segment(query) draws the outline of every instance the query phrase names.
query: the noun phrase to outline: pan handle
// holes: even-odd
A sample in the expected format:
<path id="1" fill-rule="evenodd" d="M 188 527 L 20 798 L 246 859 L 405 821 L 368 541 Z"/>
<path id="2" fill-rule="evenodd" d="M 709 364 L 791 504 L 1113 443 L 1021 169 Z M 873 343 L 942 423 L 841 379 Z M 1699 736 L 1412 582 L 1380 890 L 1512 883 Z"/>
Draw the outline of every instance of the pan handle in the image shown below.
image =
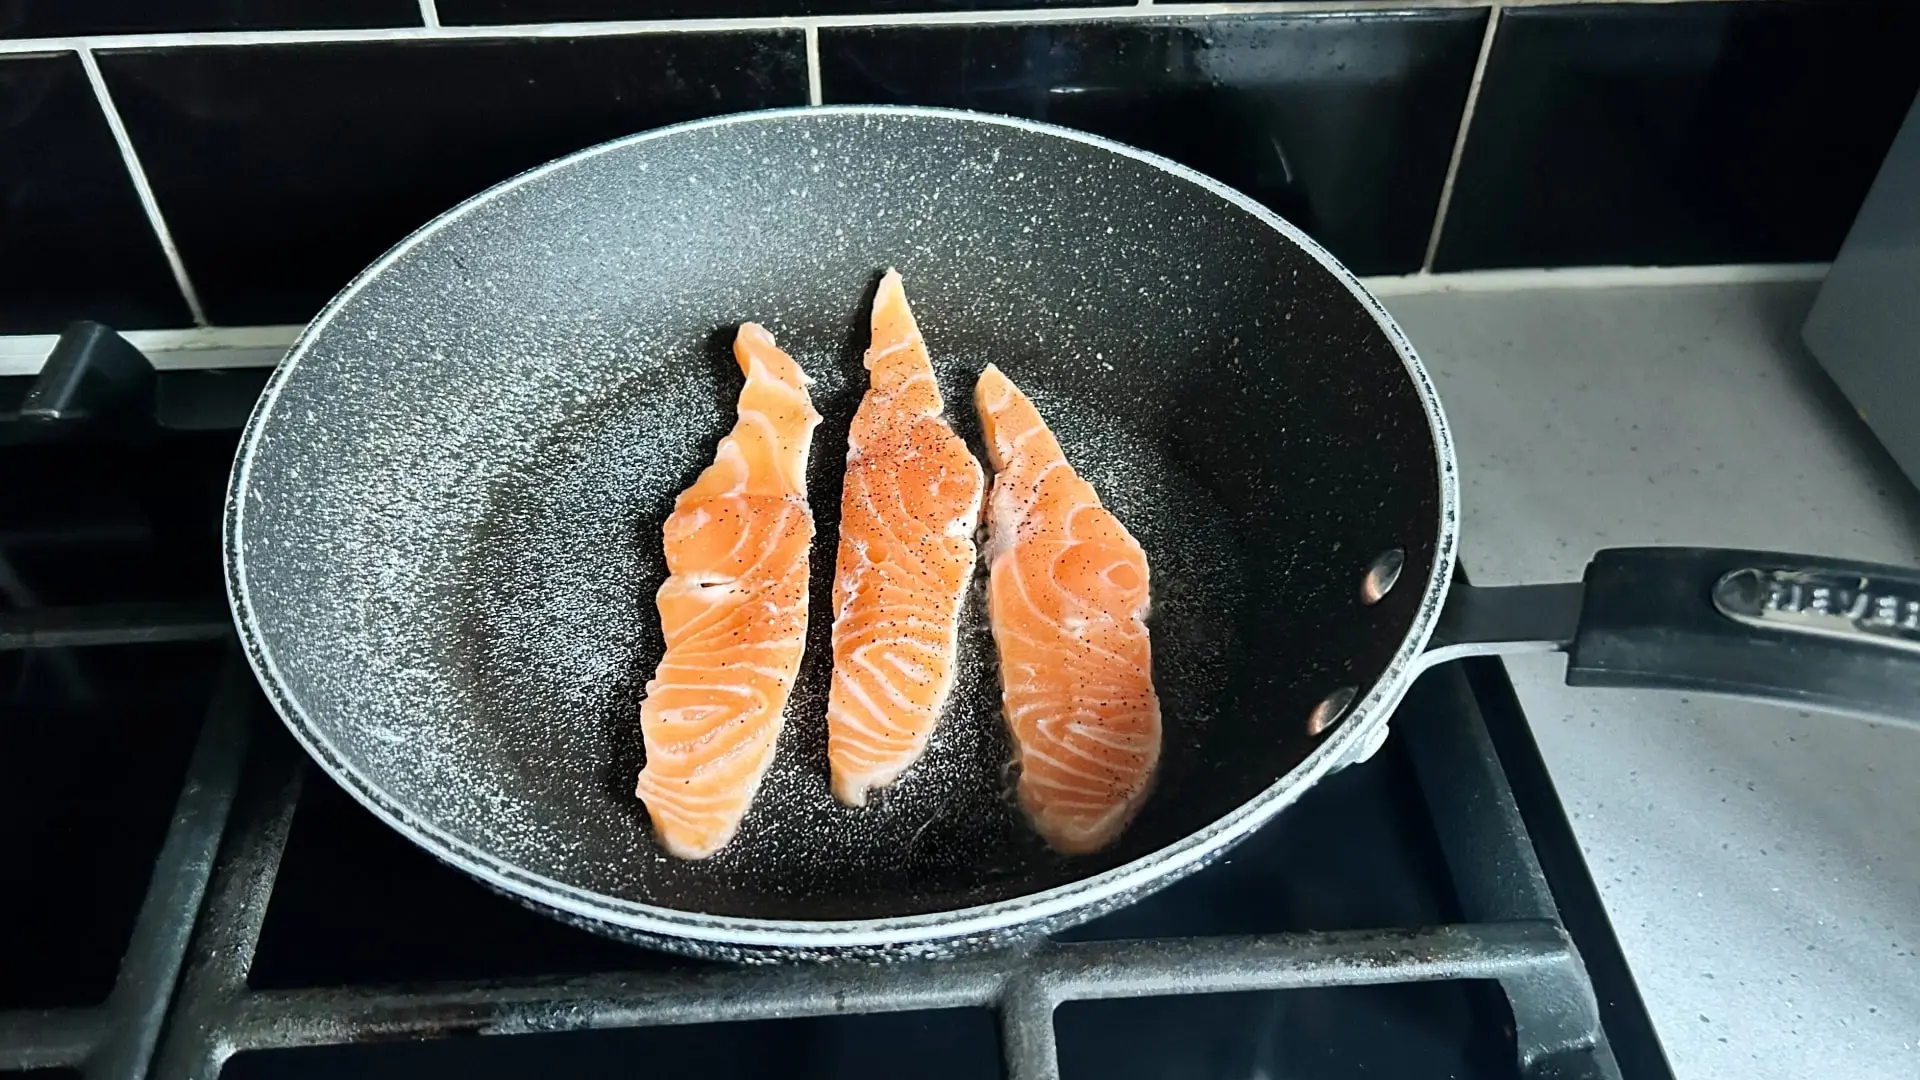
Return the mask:
<path id="1" fill-rule="evenodd" d="M 1554 650 L 1567 652 L 1569 685 L 1671 689 L 1747 697 L 1909 724 L 1920 724 L 1920 570 L 1791 554 L 1717 548 L 1653 547 L 1602 550 L 1592 559 L 1581 583 L 1503 587 L 1454 586 L 1423 662 L 1432 664 L 1468 655 Z"/>

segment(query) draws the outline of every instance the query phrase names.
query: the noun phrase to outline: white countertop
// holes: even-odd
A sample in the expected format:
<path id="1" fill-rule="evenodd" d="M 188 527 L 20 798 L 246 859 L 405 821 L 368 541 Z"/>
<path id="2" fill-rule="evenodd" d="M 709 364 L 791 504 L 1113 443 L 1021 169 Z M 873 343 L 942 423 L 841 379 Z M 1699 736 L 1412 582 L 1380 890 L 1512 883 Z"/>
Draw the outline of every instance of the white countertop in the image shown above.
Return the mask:
<path id="1" fill-rule="evenodd" d="M 1566 688 L 1561 657 L 1509 660 L 1508 668 L 1677 1077 L 1920 1078 L 1920 731 L 1697 695 Z M 1592 550 L 1605 546 L 1663 543 L 1766 547 L 1920 566 L 1920 497 L 1886 458 L 1798 342 L 1812 285 L 1769 285 L 1406 295 L 1386 301 L 1437 378 L 1462 456 L 1466 569 L 1481 585 L 1578 579 Z"/>

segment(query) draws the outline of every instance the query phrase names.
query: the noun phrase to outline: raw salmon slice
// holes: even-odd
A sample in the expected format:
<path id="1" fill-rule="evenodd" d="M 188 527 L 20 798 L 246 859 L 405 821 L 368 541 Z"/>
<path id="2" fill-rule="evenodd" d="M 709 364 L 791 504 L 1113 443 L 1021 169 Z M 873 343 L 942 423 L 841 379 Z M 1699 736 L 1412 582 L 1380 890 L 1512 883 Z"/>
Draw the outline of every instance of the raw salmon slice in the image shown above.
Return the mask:
<path id="1" fill-rule="evenodd" d="M 663 529 L 669 576 L 656 595 L 667 648 L 641 703 L 641 722 L 646 758 L 635 792 L 645 803 L 660 843 L 671 854 L 688 860 L 708 857 L 731 841 L 775 753 L 785 707 L 800 665 L 807 622 L 809 545 L 815 532 L 804 486 L 810 436 L 820 419 L 809 400 L 807 376 L 762 327 L 748 322 L 737 333 L 733 352 L 746 379 L 739 398 L 737 425 L 720 443 L 715 460 L 679 498 Z"/>
<path id="2" fill-rule="evenodd" d="M 828 709 L 828 750 L 834 795 L 847 804 L 864 805 L 869 791 L 892 784 L 923 753 L 953 683 L 959 613 L 977 556 L 974 541 L 986 481 L 979 463 L 942 417 L 943 405 L 922 335 L 909 308 L 898 273 L 890 270 L 880 284 L 871 315 L 871 344 L 864 357 L 871 382 L 851 424 L 834 593 L 833 672 Z"/>
<path id="3" fill-rule="evenodd" d="M 1162 744 L 1160 708 L 1152 677 L 1149 635 L 1144 620 L 1149 604 L 1149 566 L 1140 546 L 1067 461 L 1059 444 L 1028 398 L 991 364 L 976 383 L 976 399 L 995 476 L 989 507 L 989 617 L 1000 660 L 1004 710 L 1015 746 L 1019 801 L 1036 830 L 1058 851 L 1080 855 L 1102 849 L 1122 832 L 1148 793 Z"/>

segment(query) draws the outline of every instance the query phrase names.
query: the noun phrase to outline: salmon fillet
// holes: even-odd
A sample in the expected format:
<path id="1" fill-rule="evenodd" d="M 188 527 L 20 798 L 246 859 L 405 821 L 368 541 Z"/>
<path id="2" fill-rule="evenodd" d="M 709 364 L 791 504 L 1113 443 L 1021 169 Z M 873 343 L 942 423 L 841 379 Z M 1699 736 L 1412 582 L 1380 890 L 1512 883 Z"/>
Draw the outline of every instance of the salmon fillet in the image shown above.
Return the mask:
<path id="1" fill-rule="evenodd" d="M 1141 547 L 1074 470 L 1030 400 L 991 364 L 976 383 L 976 398 L 995 475 L 989 506 L 989 617 L 1000 660 L 1004 709 L 1015 749 L 1019 802 L 1037 831 L 1054 849 L 1070 854 L 1090 853 L 1109 845 L 1124 829 L 1148 793 L 1162 744 L 1160 707 L 1152 679 L 1149 635 L 1144 620 L 1149 604 L 1149 568 Z"/>
<path id="2" fill-rule="evenodd" d="M 898 273 L 890 270 L 880 284 L 871 315 L 871 342 L 864 358 L 871 382 L 851 424 L 834 592 L 833 671 L 827 716 L 829 757 L 834 795 L 846 804 L 863 805 L 870 790 L 892 784 L 923 753 L 953 683 L 959 614 L 977 555 L 974 541 L 986 481 L 980 465 L 942 416 L 943 405 L 926 347 L 908 305 Z"/>
<path id="3" fill-rule="evenodd" d="M 667 648 L 641 702 L 641 724 L 646 756 L 635 793 L 645 802 L 661 846 L 678 858 L 708 857 L 731 841 L 775 753 L 788 698 L 800 665 L 807 622 L 809 546 L 815 531 L 804 485 L 809 441 L 820 418 L 809 401 L 807 377 L 764 328 L 748 322 L 737 333 L 733 351 L 744 376 L 736 425 L 720 443 L 715 460 L 678 499 L 663 529 L 669 576 L 656 595 Z"/>

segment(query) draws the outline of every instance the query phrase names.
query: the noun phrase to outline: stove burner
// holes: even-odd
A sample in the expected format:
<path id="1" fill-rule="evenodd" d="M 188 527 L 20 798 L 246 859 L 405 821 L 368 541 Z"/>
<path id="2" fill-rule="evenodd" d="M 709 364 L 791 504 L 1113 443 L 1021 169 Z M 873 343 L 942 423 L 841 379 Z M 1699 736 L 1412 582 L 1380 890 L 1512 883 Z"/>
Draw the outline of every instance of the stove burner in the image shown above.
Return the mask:
<path id="1" fill-rule="evenodd" d="M 631 1075 L 634 1062 L 698 1064 L 705 1076 L 838 1076 L 894 1071 L 941 1077 L 1394 1076 L 1657 1077 L 1669 1074 L 1497 660 L 1467 660 L 1429 672 L 1402 705 L 1393 736 L 1371 763 L 1332 777 L 1216 867 L 1030 951 L 937 962 L 746 967 L 683 960 L 588 936 L 515 906 L 411 847 L 310 769 L 265 705 L 233 644 L 217 587 L 190 569 L 217 566 L 218 495 L 240 415 L 234 383 L 151 384 L 138 409 L 88 401 L 86 389 L 144 384 L 68 373 L 55 412 L 72 423 L 70 442 L 10 437 L 0 417 L 0 472 L 35 454 L 39 502 L 0 500 L 0 691 L 9 713 L 0 740 L 37 732 L 31 753 L 0 742 L 0 759 L 22 800 L 54 783 L 95 808 L 55 840 L 69 856 L 133 866 L 119 927 L 91 965 L 72 931 L 9 947 L 8 957 L 40 957 L 0 977 L 1 1069 L 75 1069 L 88 1078 L 190 1077 Z M 135 464 L 123 435 L 169 402 L 220 402 L 185 434 L 154 423 Z M 59 870 L 8 890 L 57 905 L 76 885 Z M 167 492 L 128 491 L 127 476 L 170 479 Z M 0 925 L 60 931 L 61 921 L 29 915 Z M 137 799 L 112 767 L 149 782 Z M 76 549 L 73 559 L 40 559 L 47 548 Z M 459 1034 L 520 1034 L 480 1044 Z M 89 539 L 35 547 L 46 536 Z"/>

